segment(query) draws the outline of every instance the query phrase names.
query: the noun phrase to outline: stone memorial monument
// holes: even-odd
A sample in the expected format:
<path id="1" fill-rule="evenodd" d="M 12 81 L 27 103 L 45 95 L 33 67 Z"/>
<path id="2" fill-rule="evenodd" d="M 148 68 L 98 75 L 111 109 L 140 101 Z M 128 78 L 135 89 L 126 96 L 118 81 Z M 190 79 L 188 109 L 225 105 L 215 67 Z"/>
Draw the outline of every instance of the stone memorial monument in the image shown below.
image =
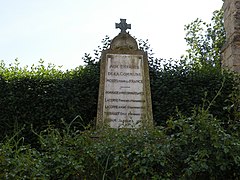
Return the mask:
<path id="1" fill-rule="evenodd" d="M 222 50 L 222 65 L 223 67 L 231 70 L 236 72 L 240 72 L 240 0 L 224 0 L 223 11 L 224 9 L 224 25 L 226 32 L 226 41 L 225 45 Z"/>
<path id="2" fill-rule="evenodd" d="M 139 49 L 136 40 L 125 30 L 131 29 L 131 25 L 126 23 L 126 19 L 120 19 L 121 23 L 116 23 L 116 28 L 118 28 L 122 31 L 111 41 L 110 48 L 102 52 L 100 63 L 100 80 L 98 104 L 97 123 L 96 121 L 97 128 L 104 127 L 117 128 L 138 128 L 142 126 L 153 126 L 151 98 L 149 74 L 147 53 Z"/>

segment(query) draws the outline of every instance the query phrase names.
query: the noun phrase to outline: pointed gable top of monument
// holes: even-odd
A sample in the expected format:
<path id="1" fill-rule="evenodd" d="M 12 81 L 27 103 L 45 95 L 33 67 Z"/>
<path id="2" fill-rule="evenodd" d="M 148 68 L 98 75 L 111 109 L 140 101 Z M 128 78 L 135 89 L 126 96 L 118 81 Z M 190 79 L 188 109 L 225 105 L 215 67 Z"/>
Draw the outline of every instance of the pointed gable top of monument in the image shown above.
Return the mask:
<path id="1" fill-rule="evenodd" d="M 120 19 L 120 23 L 115 23 L 116 28 L 122 29 L 121 30 L 121 31 L 112 41 L 110 45 L 110 48 L 113 50 L 138 50 L 138 45 L 135 39 L 127 32 L 126 31 L 127 29 L 131 29 L 131 24 L 127 24 L 126 21 L 126 19 Z"/>

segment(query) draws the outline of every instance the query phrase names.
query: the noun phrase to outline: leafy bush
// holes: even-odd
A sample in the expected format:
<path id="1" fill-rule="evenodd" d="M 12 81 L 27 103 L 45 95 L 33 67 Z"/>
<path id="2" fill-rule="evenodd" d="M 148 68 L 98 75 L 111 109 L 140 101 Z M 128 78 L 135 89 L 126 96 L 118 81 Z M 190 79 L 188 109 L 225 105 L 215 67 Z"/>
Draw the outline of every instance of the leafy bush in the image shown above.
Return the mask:
<path id="1" fill-rule="evenodd" d="M 126 129 L 117 130 L 113 129 L 95 130 L 86 130 L 82 132 L 73 129 L 70 124 L 62 123 L 66 126 L 63 130 L 54 128 L 50 125 L 39 134 L 35 133 L 41 146 L 37 150 L 28 145 L 22 145 L 24 138 L 16 139 L 16 136 L 11 138 L 0 144 L 0 178 L 5 179 L 236 179 L 240 177 L 239 169 L 240 167 L 240 142 L 239 134 L 237 135 L 224 129 L 220 120 L 216 118 L 206 110 L 202 108 L 197 108 L 187 117 L 178 112 L 178 118 L 168 120 L 166 127 L 157 127 L 153 129 L 147 129 L 143 128 L 130 130 Z"/>
<path id="2" fill-rule="evenodd" d="M 185 39 L 187 43 L 188 47 L 187 51 L 187 55 L 185 55 L 184 59 L 193 65 L 196 66 L 208 65 L 217 67 L 221 67 L 221 60 L 222 62 L 221 55 L 221 50 L 226 40 L 226 34 L 224 26 L 224 20 L 223 18 L 224 12 L 221 8 L 221 10 L 217 10 L 213 12 L 213 17 L 212 15 L 211 23 L 207 23 L 198 18 L 196 20 L 185 26 L 186 35 Z"/>
<path id="3" fill-rule="evenodd" d="M 228 121 L 229 117 L 231 113 L 223 108 L 228 106 L 233 103 L 231 98 L 229 96 L 233 93 L 234 89 L 238 84 L 233 73 L 216 68 L 212 67 L 196 68 L 189 67 L 183 64 L 178 64 L 165 64 L 161 70 L 157 71 L 155 69 L 151 69 L 150 74 L 151 84 L 151 88 L 153 108 L 153 113 L 154 119 L 158 125 L 164 125 L 167 119 L 171 117 L 176 117 L 176 111 L 177 107 L 183 114 L 189 115 L 193 107 L 203 105 L 201 104 L 205 103 L 207 107 L 209 103 L 214 99 L 214 100 L 214 104 L 211 106 L 210 111 L 212 114 L 222 119 L 222 121 Z M 215 97 L 220 89 L 221 92 L 215 100 Z M 206 100 L 207 102 L 203 101 Z"/>
<path id="4" fill-rule="evenodd" d="M 238 170 L 240 165 L 239 152 L 240 148 L 239 139 L 236 139 L 231 132 L 227 132 L 224 128 L 222 122 L 207 111 L 203 109 L 194 110 L 191 116 L 189 117 L 184 116 L 179 113 L 179 119 L 175 120 L 168 120 L 168 127 L 166 130 L 167 133 L 171 134 L 170 144 L 174 144 L 174 147 L 171 147 L 171 150 L 175 156 L 175 165 L 182 168 L 181 175 L 183 177 L 191 177 L 191 179 L 217 179 L 221 178 L 226 179 L 234 179 L 240 176 L 240 174 Z M 239 122 L 234 124 L 237 125 Z"/>
<path id="5" fill-rule="evenodd" d="M 94 68 L 90 68 L 89 66 L 83 67 L 79 67 L 73 70 L 64 72 L 60 71 L 53 65 L 44 66 L 43 61 L 40 61 L 40 64 L 36 66 L 32 66 L 30 70 L 26 67 L 24 68 L 20 68 L 16 60 L 16 63 L 8 68 L 3 65 L 0 69 L 0 75 L 1 79 L 0 84 L 0 106 L 1 104 L 0 113 L 0 125 L 1 135 L 2 139 L 6 134 L 9 134 L 19 127 L 25 126 L 25 130 L 21 133 L 26 134 L 30 133 L 26 138 L 30 143 L 32 140 L 30 130 L 31 124 L 38 132 L 45 128 L 49 121 L 57 127 L 61 126 L 60 120 L 63 119 L 69 123 L 77 116 L 79 115 L 86 121 L 80 122 L 84 125 L 89 124 L 92 119 L 96 116 L 97 105 L 98 85 L 99 76 Z"/>

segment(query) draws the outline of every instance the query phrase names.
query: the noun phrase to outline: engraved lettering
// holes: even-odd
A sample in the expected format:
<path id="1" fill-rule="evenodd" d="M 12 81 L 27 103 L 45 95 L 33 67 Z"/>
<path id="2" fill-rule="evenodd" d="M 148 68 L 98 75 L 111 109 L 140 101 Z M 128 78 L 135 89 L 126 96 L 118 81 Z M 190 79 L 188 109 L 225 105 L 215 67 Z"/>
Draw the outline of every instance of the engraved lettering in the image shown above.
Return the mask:
<path id="1" fill-rule="evenodd" d="M 109 99 L 105 98 L 105 102 L 118 102 L 120 100 L 118 99 Z"/>
<path id="2" fill-rule="evenodd" d="M 113 83 L 142 83 L 142 80 L 132 80 L 134 79 L 126 80 L 112 79 L 106 79 L 106 82 Z"/>
<path id="3" fill-rule="evenodd" d="M 120 68 L 123 69 L 139 69 L 139 66 L 135 65 L 120 65 Z"/>
<path id="4" fill-rule="evenodd" d="M 118 76 L 120 74 L 117 72 L 108 72 L 108 76 Z"/>
<path id="5" fill-rule="evenodd" d="M 107 56 L 112 58 L 106 58 L 106 64 L 105 79 L 104 88 L 105 88 L 103 96 L 104 101 L 103 108 L 103 118 L 111 127 L 116 128 L 120 128 L 124 127 L 131 128 L 134 126 L 139 127 L 139 123 L 145 118 L 143 115 L 147 109 L 145 87 L 143 73 L 143 65 L 144 67 L 142 56 L 138 55 L 121 55 L 112 54 Z M 138 124 L 137 126 L 134 125 Z"/>
<path id="6" fill-rule="evenodd" d="M 119 65 L 110 65 L 110 68 L 119 68 Z"/>
<path id="7" fill-rule="evenodd" d="M 118 109 L 118 106 L 114 105 L 110 105 L 106 106 L 105 104 L 105 108 L 108 109 Z"/>

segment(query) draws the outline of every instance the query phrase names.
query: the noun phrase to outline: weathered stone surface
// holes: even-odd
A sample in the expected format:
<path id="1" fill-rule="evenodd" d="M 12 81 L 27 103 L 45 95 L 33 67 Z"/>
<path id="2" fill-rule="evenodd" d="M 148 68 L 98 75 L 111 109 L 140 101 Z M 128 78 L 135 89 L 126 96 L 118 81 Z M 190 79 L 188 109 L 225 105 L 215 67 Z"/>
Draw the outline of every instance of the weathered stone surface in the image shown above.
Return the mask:
<path id="1" fill-rule="evenodd" d="M 138 126 L 142 119 L 147 118 L 145 117 L 146 109 L 146 101 L 144 97 L 144 93 L 143 70 L 143 57 L 140 55 L 113 54 L 107 54 L 106 61 L 105 81 L 104 94 L 103 118 L 109 123 L 110 127 L 115 128 Z"/>
<path id="2" fill-rule="evenodd" d="M 240 0 L 225 0 L 224 3 L 223 7 L 224 11 L 224 24 L 226 32 L 226 36 L 227 40 L 224 49 L 223 47 L 222 60 L 222 66 L 231 70 L 235 71 L 240 72 L 240 22 Z"/>
<path id="3" fill-rule="evenodd" d="M 231 70 L 236 72 L 240 72 L 240 66 L 233 66 L 231 69 Z"/>
<path id="4" fill-rule="evenodd" d="M 112 40 L 110 48 L 102 52 L 100 70 L 100 80 L 98 104 L 97 125 L 98 128 L 102 127 L 119 128 L 138 128 L 142 126 L 153 126 L 152 108 L 151 101 L 150 85 L 147 53 L 138 49 L 137 41 L 129 34 L 121 31 L 121 33 Z"/>
<path id="5" fill-rule="evenodd" d="M 232 44 L 229 44 L 223 52 L 222 57 L 223 55 L 223 60 L 222 64 L 224 68 L 225 67 L 229 69 L 231 69 L 232 66 L 237 66 L 239 65 L 240 67 L 240 44 L 234 43 L 230 43 Z"/>
<path id="6" fill-rule="evenodd" d="M 134 50 L 138 50 L 138 46 L 136 40 L 131 36 L 127 33 L 121 33 L 113 39 L 111 43 L 110 48 L 113 50 L 127 50 L 131 51 Z"/>

